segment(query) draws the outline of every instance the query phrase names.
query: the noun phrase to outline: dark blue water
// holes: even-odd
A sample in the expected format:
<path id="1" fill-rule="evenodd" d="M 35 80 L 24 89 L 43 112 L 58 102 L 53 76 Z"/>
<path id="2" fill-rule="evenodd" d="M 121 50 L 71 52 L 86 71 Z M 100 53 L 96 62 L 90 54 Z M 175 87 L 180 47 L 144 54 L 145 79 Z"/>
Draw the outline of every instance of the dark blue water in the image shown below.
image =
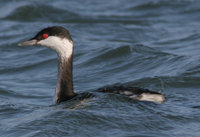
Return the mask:
<path id="1" fill-rule="evenodd" d="M 100 1 L 84 0 L 58 0 L 54 1 L 44 0 L 12 0 L 8 1 L 0 0 L 0 133 L 2 137 L 14 137 L 21 136 L 25 137 L 40 136 L 71 136 L 80 137 L 87 136 L 92 137 L 97 136 L 120 137 L 139 137 L 200 137 L 200 104 L 199 100 L 200 92 L 200 8 L 200 1 L 196 0 L 121 0 L 112 1 L 102 0 Z M 136 86 L 153 90 L 160 91 L 168 98 L 164 104 L 156 104 L 148 102 L 133 101 L 119 95 L 95 93 L 96 97 L 88 100 L 79 101 L 75 100 L 56 105 L 54 104 L 53 99 L 57 78 L 57 56 L 55 52 L 43 47 L 18 47 L 17 43 L 33 36 L 41 29 L 53 25 L 58 25 L 67 28 L 70 32 L 73 38 L 75 44 L 74 63 L 74 87 L 77 93 L 93 91 L 101 87 L 119 85 Z"/>

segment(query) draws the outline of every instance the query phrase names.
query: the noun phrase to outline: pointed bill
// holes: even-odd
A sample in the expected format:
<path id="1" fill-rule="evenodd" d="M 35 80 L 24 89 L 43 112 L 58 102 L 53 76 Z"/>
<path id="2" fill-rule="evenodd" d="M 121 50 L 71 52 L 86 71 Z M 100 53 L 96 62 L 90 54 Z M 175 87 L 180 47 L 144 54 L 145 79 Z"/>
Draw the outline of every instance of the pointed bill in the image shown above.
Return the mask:
<path id="1" fill-rule="evenodd" d="M 36 45 L 37 44 L 37 40 L 33 40 L 35 39 L 31 40 L 30 40 L 23 42 L 18 43 L 18 46 L 29 46 Z"/>

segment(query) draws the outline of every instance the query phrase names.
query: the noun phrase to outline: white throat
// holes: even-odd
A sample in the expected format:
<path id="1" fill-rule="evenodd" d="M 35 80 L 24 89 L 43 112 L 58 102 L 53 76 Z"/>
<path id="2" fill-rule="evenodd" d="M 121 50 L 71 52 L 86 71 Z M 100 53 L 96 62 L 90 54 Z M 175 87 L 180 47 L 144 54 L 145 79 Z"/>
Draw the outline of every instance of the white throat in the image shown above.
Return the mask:
<path id="1" fill-rule="evenodd" d="M 73 69 L 73 41 L 70 40 L 66 38 L 62 38 L 54 36 L 49 36 L 49 37 L 45 39 L 38 42 L 37 44 L 50 48 L 56 51 L 58 55 L 58 81 L 56 89 L 55 97 L 55 101 L 58 102 L 66 101 L 76 95 L 73 91 L 73 77 L 72 73 Z"/>
<path id="2" fill-rule="evenodd" d="M 61 38 L 56 36 L 49 36 L 49 37 L 45 39 L 38 42 L 38 44 L 43 45 L 41 46 L 45 46 L 52 49 L 56 51 L 59 57 L 64 58 L 68 58 L 72 56 L 73 52 L 73 41 L 69 40 L 65 38 Z"/>

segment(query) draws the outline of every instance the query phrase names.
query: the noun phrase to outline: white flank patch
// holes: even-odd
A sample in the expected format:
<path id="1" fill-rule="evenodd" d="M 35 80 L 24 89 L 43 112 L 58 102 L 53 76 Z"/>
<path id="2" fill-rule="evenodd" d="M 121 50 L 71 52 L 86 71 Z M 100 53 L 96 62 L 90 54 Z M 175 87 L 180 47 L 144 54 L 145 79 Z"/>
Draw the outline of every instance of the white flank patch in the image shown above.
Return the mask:
<path id="1" fill-rule="evenodd" d="M 128 95 L 127 96 L 134 94 L 130 91 L 124 91 L 124 95 Z"/>
<path id="2" fill-rule="evenodd" d="M 64 58 L 68 58 L 72 55 L 73 51 L 73 42 L 68 40 L 69 39 L 63 38 L 62 38 L 54 36 L 49 36 L 49 37 L 43 40 L 41 40 L 36 44 L 42 45 L 40 46 L 45 46 L 54 50 L 58 53 L 58 55 Z"/>
<path id="3" fill-rule="evenodd" d="M 158 103 L 160 103 L 160 104 L 164 102 L 165 101 L 165 97 L 161 94 L 152 94 L 144 93 L 140 95 L 138 99 L 138 100 L 145 101 L 150 101 Z"/>

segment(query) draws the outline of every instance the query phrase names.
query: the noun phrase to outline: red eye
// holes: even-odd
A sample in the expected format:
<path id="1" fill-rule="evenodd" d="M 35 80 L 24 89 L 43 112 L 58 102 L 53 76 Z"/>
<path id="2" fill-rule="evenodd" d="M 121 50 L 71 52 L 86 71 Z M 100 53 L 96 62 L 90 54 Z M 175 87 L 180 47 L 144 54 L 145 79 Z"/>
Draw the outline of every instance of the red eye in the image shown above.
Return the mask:
<path id="1" fill-rule="evenodd" d="M 43 36 L 41 36 L 45 39 L 48 38 L 48 34 L 43 34 Z"/>

